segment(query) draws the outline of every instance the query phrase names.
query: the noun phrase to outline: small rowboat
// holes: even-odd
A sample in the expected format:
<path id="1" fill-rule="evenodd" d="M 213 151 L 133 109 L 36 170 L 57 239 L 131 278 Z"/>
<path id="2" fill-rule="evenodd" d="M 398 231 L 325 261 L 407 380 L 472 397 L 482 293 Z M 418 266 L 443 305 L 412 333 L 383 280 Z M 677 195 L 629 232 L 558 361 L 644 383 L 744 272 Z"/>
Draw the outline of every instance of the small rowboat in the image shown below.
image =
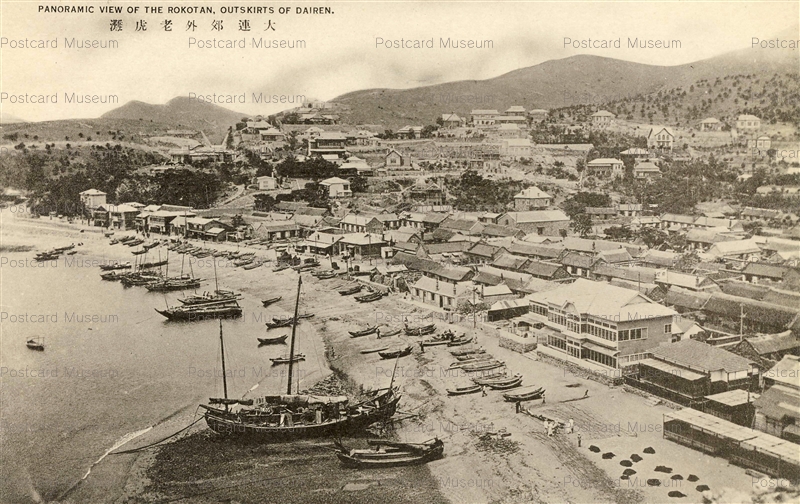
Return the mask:
<path id="1" fill-rule="evenodd" d="M 472 335 L 471 337 L 462 338 L 455 340 L 450 341 L 447 345 L 450 347 L 458 346 L 462 346 L 467 344 L 471 342 L 473 339 Z"/>
<path id="2" fill-rule="evenodd" d="M 449 343 L 449 339 L 445 339 L 431 338 L 433 339 L 424 340 L 420 342 L 420 346 L 423 347 L 428 347 L 432 346 L 445 345 Z"/>
<path id="3" fill-rule="evenodd" d="M 488 361 L 462 366 L 461 369 L 466 372 L 484 371 L 498 368 L 503 366 L 506 364 L 502 361 L 492 360 Z"/>
<path id="4" fill-rule="evenodd" d="M 117 262 L 112 264 L 108 264 L 100 265 L 100 269 L 103 271 L 108 271 L 124 269 L 131 269 L 131 263 L 126 261 L 127 262 L 121 263 Z"/>
<path id="5" fill-rule="evenodd" d="M 500 382 L 486 384 L 492 389 L 495 390 L 508 390 L 520 386 L 522 382 L 522 376 L 517 376 L 506 382 Z"/>
<path id="6" fill-rule="evenodd" d="M 381 338 L 392 337 L 397 335 L 401 333 L 401 329 L 394 329 L 396 330 L 392 330 L 385 332 L 381 332 L 380 335 Z"/>
<path id="7" fill-rule="evenodd" d="M 132 251 L 132 254 L 135 255 L 141 255 L 146 253 L 148 251 L 143 249 L 142 250 L 134 251 Z"/>
<path id="8" fill-rule="evenodd" d="M 435 323 L 423 326 L 415 327 L 410 327 L 406 326 L 405 331 L 406 335 L 413 336 L 421 336 L 434 333 L 436 329 Z"/>
<path id="9" fill-rule="evenodd" d="M 262 345 L 281 344 L 285 342 L 289 335 L 288 334 L 272 338 L 257 338 L 261 346 Z"/>
<path id="10" fill-rule="evenodd" d="M 379 292 L 373 292 L 359 296 L 356 296 L 355 299 L 359 302 L 364 303 L 376 301 L 383 297 L 383 293 Z"/>
<path id="11" fill-rule="evenodd" d="M 525 401 L 537 399 L 541 397 L 545 393 L 545 389 L 541 387 L 535 388 L 533 386 L 510 393 L 502 394 L 506 401 L 511 402 Z"/>
<path id="12" fill-rule="evenodd" d="M 337 457 L 343 465 L 357 469 L 411 466 L 423 464 L 442 457 L 444 448 L 443 441 L 436 439 L 431 442 L 418 444 L 393 442 L 382 440 L 370 440 L 371 449 L 349 449 L 343 446 L 339 441 L 334 441 Z"/>
<path id="13" fill-rule="evenodd" d="M 379 355 L 384 359 L 392 359 L 409 355 L 411 354 L 413 349 L 411 345 L 408 345 L 404 348 L 395 350 L 385 351 L 378 351 Z"/>
<path id="14" fill-rule="evenodd" d="M 247 265 L 242 268 L 245 270 L 251 270 L 261 266 L 264 263 L 258 262 L 254 262 L 252 263 Z"/>
<path id="15" fill-rule="evenodd" d="M 335 278 L 338 274 L 334 271 L 330 271 L 328 272 L 322 272 L 314 276 L 319 279 L 322 280 Z"/>
<path id="16" fill-rule="evenodd" d="M 289 357 L 283 356 L 284 357 L 272 358 L 270 359 L 273 365 L 284 364 L 288 364 L 290 361 Z M 294 355 L 291 361 L 294 362 L 305 361 L 305 355 L 303 353 Z"/>
<path id="17" fill-rule="evenodd" d="M 498 383 L 503 383 L 511 380 L 515 378 L 520 375 L 508 376 L 507 371 L 503 371 L 498 373 L 488 375 L 473 377 L 472 380 L 475 384 L 486 385 Z"/>
<path id="18" fill-rule="evenodd" d="M 365 329 L 358 331 L 348 331 L 352 338 L 360 337 L 365 336 L 372 334 L 376 332 L 378 328 L 377 326 L 372 326 Z"/>
<path id="19" fill-rule="evenodd" d="M 468 348 L 470 349 L 450 350 L 451 355 L 456 356 L 461 356 L 471 354 L 477 354 L 484 353 L 487 351 L 483 348 Z"/>
<path id="20" fill-rule="evenodd" d="M 476 393 L 482 390 L 482 386 L 478 385 L 470 385 L 472 386 L 459 387 L 455 389 L 446 389 L 449 396 L 454 396 Z"/>
<path id="21" fill-rule="evenodd" d="M 276 297 L 271 298 L 264 300 L 262 300 L 262 304 L 265 308 L 281 300 L 283 296 L 278 296 Z"/>
<path id="22" fill-rule="evenodd" d="M 361 350 L 360 353 L 363 354 L 370 354 L 384 351 L 390 348 L 389 346 L 383 346 L 385 347 L 380 347 L 369 349 Z"/>
<path id="23" fill-rule="evenodd" d="M 485 354 L 478 357 L 464 361 L 454 362 L 449 367 L 450 369 L 463 368 L 474 364 L 481 363 L 486 363 L 484 362 L 495 360 L 494 357 L 489 354 Z"/>
<path id="24" fill-rule="evenodd" d="M 455 356 L 456 360 L 463 362 L 473 360 L 484 360 L 491 357 L 491 355 L 485 352 L 479 353 L 473 353 L 462 355 Z"/>
<path id="25" fill-rule="evenodd" d="M 278 328 L 287 327 L 291 326 L 293 321 L 292 318 L 288 319 L 270 322 L 267 322 L 266 325 L 269 329 L 273 329 Z"/>
<path id="26" fill-rule="evenodd" d="M 345 296 L 355 294 L 361 291 L 363 287 L 360 283 L 357 285 L 353 286 L 339 290 L 338 292 L 340 295 Z"/>
<path id="27" fill-rule="evenodd" d="M 44 344 L 43 339 L 37 338 L 33 338 L 26 341 L 26 345 L 28 349 L 39 351 L 44 351 L 45 347 Z"/>

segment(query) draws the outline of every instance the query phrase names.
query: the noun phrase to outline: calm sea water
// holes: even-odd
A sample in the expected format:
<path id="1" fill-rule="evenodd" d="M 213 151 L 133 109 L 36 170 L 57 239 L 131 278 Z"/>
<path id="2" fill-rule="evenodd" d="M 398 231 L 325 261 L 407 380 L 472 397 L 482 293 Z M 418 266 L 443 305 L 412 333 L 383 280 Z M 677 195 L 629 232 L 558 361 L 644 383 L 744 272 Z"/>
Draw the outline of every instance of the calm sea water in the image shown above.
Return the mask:
<path id="1" fill-rule="evenodd" d="M 197 405 L 222 393 L 218 322 L 168 323 L 153 308 L 176 304 L 180 293 L 155 294 L 141 287 L 125 289 L 120 283 L 101 281 L 98 267 L 66 266 L 63 258 L 53 267 L 0 267 L 0 447 L 0 502 L 26 501 L 39 494 L 44 500 L 56 498 L 79 481 L 98 458 L 121 440 L 176 415 L 185 416 L 187 425 Z M 240 275 L 255 281 L 241 303 L 246 317 L 224 323 L 229 396 L 240 397 L 259 382 L 255 394 L 283 392 L 287 379 L 285 366 L 272 366 L 268 358 L 288 353 L 288 345 L 259 347 L 256 337 L 265 335 L 264 322 L 273 315 L 286 315 L 291 307 L 283 304 L 264 309 L 258 298 L 279 294 L 292 301 L 293 281 L 263 268 L 247 272 L 230 269 L 219 272 L 223 289 L 225 277 Z M 300 371 L 310 381 L 324 367 L 323 349 L 300 324 L 298 328 L 298 348 L 308 356 Z M 209 280 L 201 290 L 212 290 L 214 274 L 210 259 L 202 266 L 195 265 L 195 273 Z M 44 336 L 46 351 L 38 352 L 25 348 L 27 338 Z M 4 254 L 9 260 L 28 260 L 34 254 Z M 71 257 L 76 261 L 90 259 L 79 254 Z M 180 259 L 173 259 L 171 268 L 179 268 Z M 282 334 L 284 330 L 272 330 L 269 335 Z"/>

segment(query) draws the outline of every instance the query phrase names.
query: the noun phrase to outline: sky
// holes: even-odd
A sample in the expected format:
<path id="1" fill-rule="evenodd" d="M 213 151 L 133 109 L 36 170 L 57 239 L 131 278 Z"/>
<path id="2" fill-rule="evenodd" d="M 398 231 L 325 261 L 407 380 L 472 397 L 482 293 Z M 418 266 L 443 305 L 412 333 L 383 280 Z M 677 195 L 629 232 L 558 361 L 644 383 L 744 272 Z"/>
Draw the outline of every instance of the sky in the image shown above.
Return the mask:
<path id="1" fill-rule="evenodd" d="M 578 54 L 591 54 L 655 65 L 679 65 L 750 47 L 754 38 L 769 39 L 796 23 L 800 15 L 800 2 L 610 2 L 517 2 L 513 1 L 469 2 L 304 2 L 300 3 L 168 1 L 133 2 L 2 1 L 0 5 L 0 69 L 0 111 L 30 121 L 96 117 L 133 99 L 158 105 L 178 96 L 216 96 L 226 108 L 250 114 L 267 114 L 293 107 L 300 97 L 327 100 L 351 91 L 373 88 L 409 88 L 459 80 L 491 78 L 516 69 Z M 67 39 L 103 42 L 115 40 L 117 48 L 76 49 L 64 47 Z M 47 5 L 93 7 L 94 13 L 39 13 Z M 670 48 L 628 48 L 629 38 L 676 43 Z M 221 8 L 273 7 L 272 14 L 222 14 Z M 433 47 L 407 48 L 379 46 L 379 39 L 395 45 L 400 40 L 432 41 Z M 253 48 L 253 39 L 285 41 L 304 48 Z M 483 48 L 440 48 L 447 38 L 491 45 Z M 200 45 L 210 40 L 244 42 L 245 48 L 205 48 Z M 212 7 L 213 13 L 167 13 L 168 7 Z M 56 48 L 11 47 L 23 40 L 55 42 Z M 97 103 L 67 103 L 71 94 L 96 96 Z M 254 95 L 283 97 L 284 103 L 253 103 Z M 329 7 L 333 13 L 311 14 L 297 13 L 297 8 Z M 611 48 L 591 47 L 587 41 L 612 41 Z M 122 14 L 100 13 L 103 6 L 122 7 Z M 110 31 L 112 20 L 122 20 L 122 31 Z M 245 103 L 224 103 L 229 97 L 240 98 L 243 93 Z M 249 21 L 250 31 L 239 31 L 239 21 Z M 145 13 L 145 6 L 162 8 L 162 13 Z M 135 31 L 137 20 L 146 22 L 146 30 Z M 222 21 L 222 31 L 212 31 L 213 21 Z M 171 20 L 172 31 L 165 31 L 162 21 Z M 565 37 L 579 44 L 565 47 Z M 196 23 L 195 31 L 187 31 L 188 22 Z M 24 103 L 47 98 L 50 103 Z M 612 47 L 619 38 L 620 48 Z"/>

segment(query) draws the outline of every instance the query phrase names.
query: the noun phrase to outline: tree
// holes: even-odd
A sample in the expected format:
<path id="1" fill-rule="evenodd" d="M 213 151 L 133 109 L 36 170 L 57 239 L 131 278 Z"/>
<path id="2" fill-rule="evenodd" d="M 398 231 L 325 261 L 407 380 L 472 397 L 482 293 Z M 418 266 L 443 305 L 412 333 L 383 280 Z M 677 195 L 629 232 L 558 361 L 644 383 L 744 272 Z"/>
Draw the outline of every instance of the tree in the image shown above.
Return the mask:
<path id="1" fill-rule="evenodd" d="M 587 214 L 581 213 L 571 218 L 570 228 L 577 233 L 582 237 L 588 236 L 591 232 L 593 228 L 591 219 Z"/>
<path id="2" fill-rule="evenodd" d="M 628 226 L 611 226 L 604 231 L 604 233 L 610 240 L 619 241 L 626 241 L 630 240 L 633 236 L 632 232 Z"/>
<path id="3" fill-rule="evenodd" d="M 274 206 L 277 202 L 273 196 L 266 194 L 254 194 L 255 206 L 255 210 L 265 212 L 271 211 Z"/>
<path id="4" fill-rule="evenodd" d="M 352 192 L 356 193 L 357 192 L 367 192 L 368 186 L 368 181 L 366 177 L 357 175 L 350 179 L 350 185 Z"/>

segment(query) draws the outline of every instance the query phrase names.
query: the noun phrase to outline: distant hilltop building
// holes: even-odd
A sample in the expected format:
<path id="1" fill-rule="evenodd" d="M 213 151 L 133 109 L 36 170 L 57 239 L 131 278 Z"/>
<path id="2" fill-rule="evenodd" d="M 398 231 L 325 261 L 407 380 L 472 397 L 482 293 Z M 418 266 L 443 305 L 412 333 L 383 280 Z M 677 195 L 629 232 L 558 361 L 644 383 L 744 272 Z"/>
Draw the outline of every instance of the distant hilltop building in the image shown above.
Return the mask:
<path id="1" fill-rule="evenodd" d="M 707 118 L 700 122 L 700 131 L 717 131 L 721 129 L 722 123 L 718 119 L 711 117 L 713 118 Z"/>
<path id="2" fill-rule="evenodd" d="M 516 105 L 508 108 L 505 112 L 505 116 L 520 116 L 524 117 L 526 114 L 525 108 L 522 106 Z"/>
<path id="3" fill-rule="evenodd" d="M 737 130 L 756 130 L 760 129 L 761 125 L 761 119 L 753 115 L 743 114 L 738 116 L 736 123 Z"/>
<path id="4" fill-rule="evenodd" d="M 675 140 L 675 133 L 671 128 L 663 126 L 652 126 L 648 134 L 647 140 L 649 148 L 664 151 L 670 151 L 673 149 Z"/>
<path id="5" fill-rule="evenodd" d="M 591 119 L 592 126 L 597 127 L 606 127 L 613 124 L 615 118 L 615 114 L 605 110 L 601 110 L 592 114 Z"/>
<path id="6" fill-rule="evenodd" d="M 460 127 L 464 125 L 466 121 L 455 113 L 441 114 L 442 126 L 445 128 L 455 128 Z"/>
<path id="7" fill-rule="evenodd" d="M 471 118 L 473 126 L 478 127 L 489 127 L 494 126 L 496 122 L 496 118 L 500 115 L 498 111 L 494 109 L 476 109 L 471 111 Z"/>

